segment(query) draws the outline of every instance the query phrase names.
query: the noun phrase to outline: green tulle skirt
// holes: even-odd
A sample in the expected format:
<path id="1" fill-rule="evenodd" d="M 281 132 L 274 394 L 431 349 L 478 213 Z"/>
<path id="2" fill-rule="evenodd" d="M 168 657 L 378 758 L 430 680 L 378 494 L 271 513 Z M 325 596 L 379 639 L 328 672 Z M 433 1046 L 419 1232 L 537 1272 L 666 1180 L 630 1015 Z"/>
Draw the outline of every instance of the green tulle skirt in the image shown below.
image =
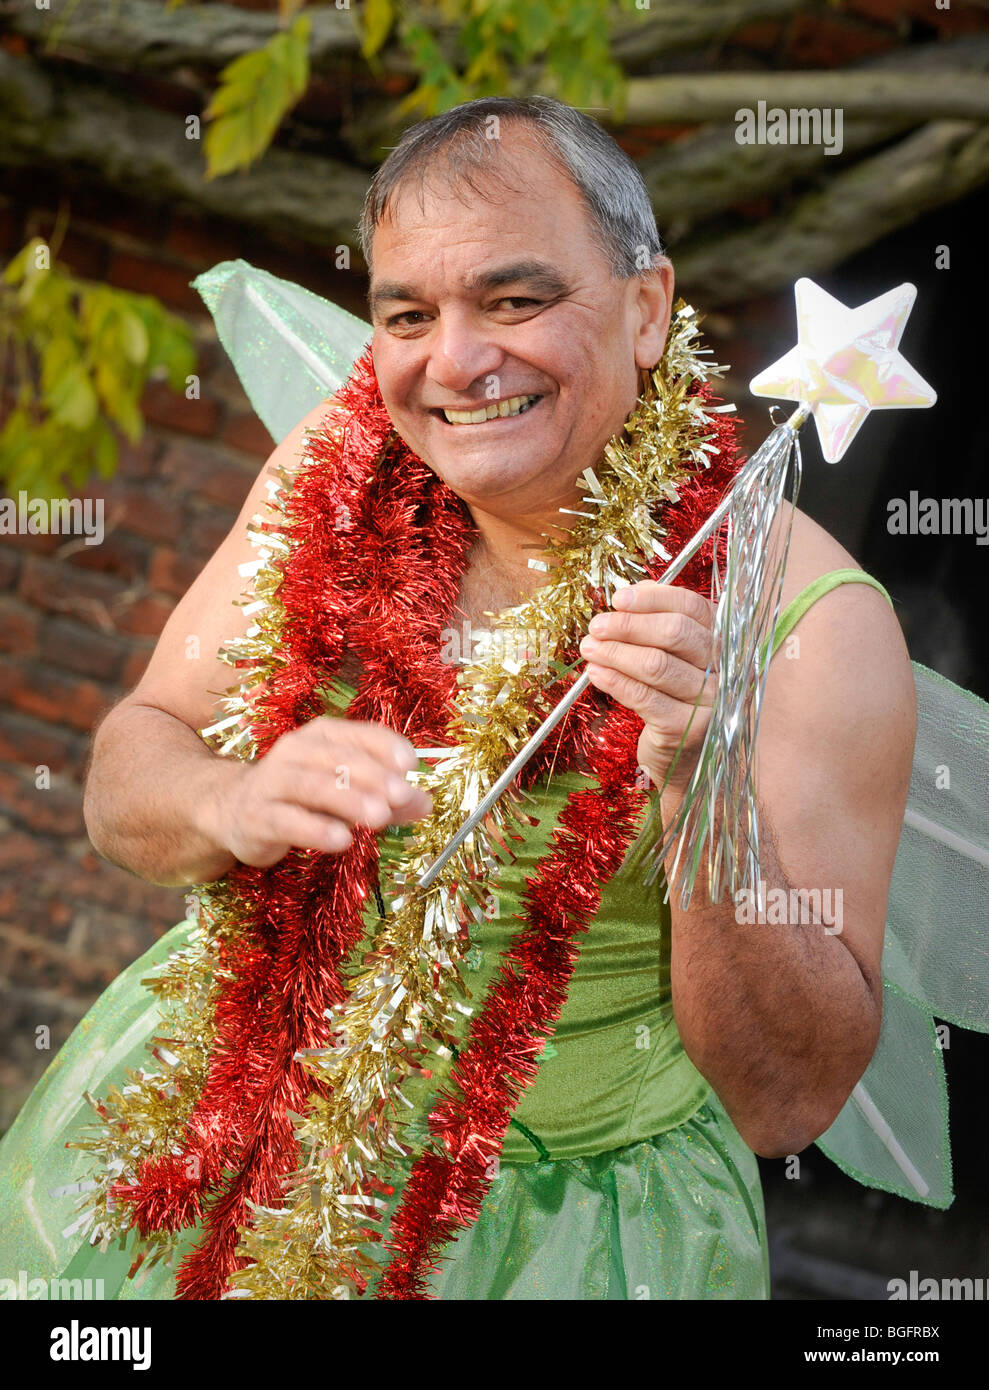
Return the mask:
<path id="1" fill-rule="evenodd" d="M 430 1291 L 441 1300 L 765 1299 L 770 1295 L 763 1201 L 756 1161 L 712 1091 L 688 1121 L 653 1137 L 589 1157 L 502 1164 L 475 1225 L 449 1246 Z M 103 1252 L 89 1245 L 75 1213 L 78 1195 L 60 1190 L 85 1180 L 92 1162 L 86 1152 L 64 1148 L 92 1115 L 83 1094 L 102 1095 L 108 1083 L 124 1084 L 126 1071 L 147 1064 L 146 1044 L 161 1022 L 155 999 L 139 982 L 185 940 L 194 923 L 181 923 L 114 981 L 83 1019 L 48 1068 L 0 1146 L 0 1278 L 7 1296 L 31 1296 L 32 1281 L 69 1280 L 61 1295 L 125 1300 L 174 1298 L 174 1268 L 161 1263 L 129 1279 L 135 1242 Z M 185 1233 L 178 1254 L 194 1245 L 198 1231 Z"/>

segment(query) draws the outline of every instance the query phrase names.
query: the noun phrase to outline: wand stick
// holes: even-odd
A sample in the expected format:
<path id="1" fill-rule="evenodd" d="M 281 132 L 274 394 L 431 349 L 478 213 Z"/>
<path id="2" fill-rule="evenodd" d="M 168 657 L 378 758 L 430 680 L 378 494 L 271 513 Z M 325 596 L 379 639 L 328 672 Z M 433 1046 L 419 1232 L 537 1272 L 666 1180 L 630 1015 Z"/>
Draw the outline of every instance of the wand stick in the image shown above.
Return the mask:
<path id="1" fill-rule="evenodd" d="M 456 851 L 485 816 L 552 731 L 591 683 L 586 670 L 575 682 L 498 778 L 476 808 L 417 882 L 420 888 L 428 888 Z M 678 576 L 708 538 L 717 530 L 732 505 L 734 484 L 706 521 L 663 572 L 657 583 L 669 583 Z M 802 403 L 777 430 L 795 433 L 809 416 L 810 407 Z"/>

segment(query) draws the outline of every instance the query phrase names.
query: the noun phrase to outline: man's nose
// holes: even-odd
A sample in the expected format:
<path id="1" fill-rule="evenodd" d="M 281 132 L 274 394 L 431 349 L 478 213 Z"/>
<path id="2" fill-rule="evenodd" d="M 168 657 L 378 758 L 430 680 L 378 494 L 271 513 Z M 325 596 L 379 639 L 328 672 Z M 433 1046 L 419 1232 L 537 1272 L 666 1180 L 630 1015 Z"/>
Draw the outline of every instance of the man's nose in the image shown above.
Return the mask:
<path id="1" fill-rule="evenodd" d="M 441 315 L 430 335 L 427 377 L 450 390 L 464 391 L 476 380 L 496 371 L 503 361 L 505 353 L 490 340 L 489 332 L 484 325 L 465 313 L 450 312 Z"/>

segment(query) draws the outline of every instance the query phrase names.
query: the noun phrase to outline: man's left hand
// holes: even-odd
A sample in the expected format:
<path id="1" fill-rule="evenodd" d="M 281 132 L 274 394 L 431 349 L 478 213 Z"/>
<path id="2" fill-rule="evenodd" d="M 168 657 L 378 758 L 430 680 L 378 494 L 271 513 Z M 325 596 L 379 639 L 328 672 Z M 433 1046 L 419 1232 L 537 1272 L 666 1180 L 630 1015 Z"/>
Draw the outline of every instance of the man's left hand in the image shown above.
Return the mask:
<path id="1" fill-rule="evenodd" d="M 683 747 L 666 789 L 682 794 L 692 777 L 706 732 L 717 686 L 716 669 L 704 679 L 712 654 L 714 604 L 690 589 L 644 580 L 616 591 L 612 610 L 596 614 L 580 647 L 591 683 L 639 715 L 645 725 L 638 746 L 638 759 L 657 787 L 663 787 L 683 738 Z"/>

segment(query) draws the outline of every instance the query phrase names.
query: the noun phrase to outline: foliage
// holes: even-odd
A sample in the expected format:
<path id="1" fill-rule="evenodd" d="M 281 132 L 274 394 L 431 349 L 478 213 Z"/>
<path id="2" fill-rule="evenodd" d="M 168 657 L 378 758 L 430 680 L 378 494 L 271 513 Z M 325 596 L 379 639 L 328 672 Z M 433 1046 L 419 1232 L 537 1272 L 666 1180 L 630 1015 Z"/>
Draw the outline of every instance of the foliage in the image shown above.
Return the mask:
<path id="1" fill-rule="evenodd" d="M 164 376 L 173 390 L 182 390 L 197 361 L 189 328 L 152 298 L 77 279 L 52 261 L 49 245 L 35 237 L 8 263 L 0 282 L 0 348 L 3 354 L 5 392 L 13 406 L 0 433 L 0 482 L 12 494 L 23 488 L 30 496 L 51 500 L 84 485 L 94 470 L 104 479 L 112 475 L 118 462 L 118 441 L 114 426 L 133 442 L 140 438 L 144 426 L 138 402 L 149 379 Z"/>
<path id="2" fill-rule="evenodd" d="M 419 85 L 400 104 L 395 116 L 430 116 L 459 103 L 481 96 L 518 94 L 537 89 L 579 107 L 603 104 L 612 107 L 618 120 L 623 115 L 625 76 L 622 67 L 611 57 L 609 22 L 617 10 L 636 10 L 634 0 L 540 0 L 431 0 L 431 7 L 440 10 L 447 23 L 459 23 L 458 44 L 463 60 L 456 68 L 443 54 L 432 28 L 424 23 L 401 21 L 398 30 L 420 76 Z"/>
<path id="3" fill-rule="evenodd" d="M 305 92 L 309 81 L 309 59 L 308 50 L 311 22 L 306 14 L 298 14 L 288 29 L 276 34 L 261 48 L 239 56 L 221 71 L 219 86 L 204 116 L 210 122 L 204 141 L 208 178 L 248 166 L 268 148 L 284 116 Z"/>
<path id="4" fill-rule="evenodd" d="M 610 22 L 618 11 L 637 12 L 636 0 L 425 0 L 415 21 L 404 14 L 400 0 L 363 0 L 357 11 L 361 32 L 361 54 L 373 68 L 384 45 L 392 40 L 409 55 L 419 80 L 391 114 L 395 122 L 432 115 L 472 98 L 539 90 L 580 107 L 607 105 L 620 121 L 624 111 L 625 73 L 610 53 Z M 293 22 L 261 48 L 234 59 L 219 74 L 219 87 L 205 115 L 212 120 L 205 142 L 208 178 L 250 165 L 267 150 L 284 115 L 298 102 L 309 82 L 308 41 L 311 27 L 304 0 L 278 0 L 282 23 Z M 456 31 L 456 60 L 449 56 L 452 45 L 440 41 L 443 29 Z"/>

